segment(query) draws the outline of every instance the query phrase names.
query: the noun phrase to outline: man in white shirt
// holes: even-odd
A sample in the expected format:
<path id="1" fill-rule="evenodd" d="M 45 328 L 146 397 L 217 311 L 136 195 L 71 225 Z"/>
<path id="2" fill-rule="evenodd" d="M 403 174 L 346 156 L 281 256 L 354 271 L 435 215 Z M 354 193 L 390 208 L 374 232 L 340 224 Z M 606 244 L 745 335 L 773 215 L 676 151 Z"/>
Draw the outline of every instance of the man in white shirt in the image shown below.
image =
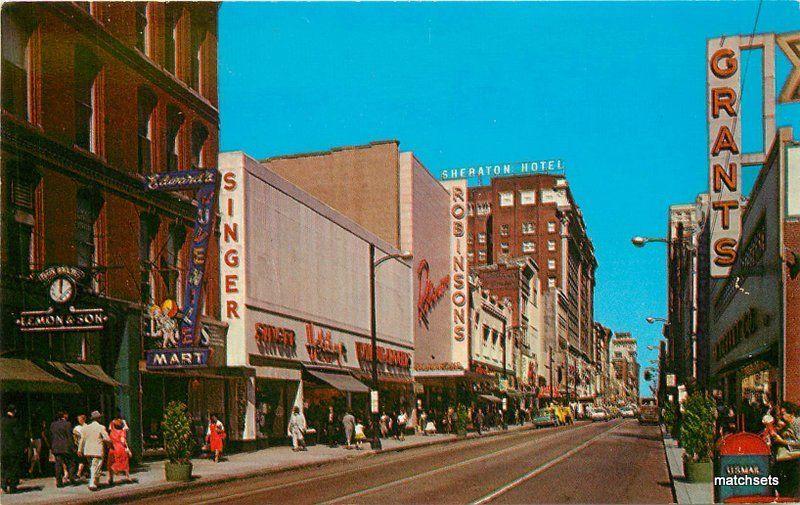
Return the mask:
<path id="1" fill-rule="evenodd" d="M 109 440 L 109 436 L 105 427 L 99 422 L 103 416 L 97 411 L 92 411 L 91 416 L 92 422 L 82 427 L 80 441 L 78 448 L 78 455 L 90 458 L 90 476 L 88 487 L 91 491 L 97 490 L 100 472 L 103 462 L 104 446 Z"/>

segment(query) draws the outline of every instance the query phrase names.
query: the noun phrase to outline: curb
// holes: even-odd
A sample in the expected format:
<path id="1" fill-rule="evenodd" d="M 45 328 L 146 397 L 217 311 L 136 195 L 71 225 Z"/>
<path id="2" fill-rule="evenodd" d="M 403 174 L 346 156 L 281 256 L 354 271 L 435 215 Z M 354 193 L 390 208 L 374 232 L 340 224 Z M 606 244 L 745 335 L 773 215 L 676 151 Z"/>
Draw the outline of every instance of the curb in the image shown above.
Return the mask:
<path id="1" fill-rule="evenodd" d="M 672 495 L 672 499 L 673 503 L 678 503 L 677 498 L 677 493 L 676 493 L 674 477 L 671 469 L 667 452 L 666 441 L 666 432 L 665 428 L 663 424 L 659 424 L 660 429 L 662 437 L 662 448 L 664 452 L 665 462 L 669 476 L 670 482 L 670 487 Z"/>
<path id="2" fill-rule="evenodd" d="M 251 470 L 244 472 L 217 477 L 209 477 L 187 482 L 158 484 L 149 488 L 117 495 L 93 498 L 90 496 L 82 499 L 65 501 L 61 503 L 68 504 L 90 503 L 95 504 L 109 504 L 138 499 L 143 499 L 166 495 L 192 489 L 197 489 L 253 477 L 279 474 L 292 471 L 324 466 L 333 463 L 375 456 L 385 453 L 392 453 L 479 438 L 489 438 L 505 434 L 536 430 L 536 425 L 525 425 L 519 428 L 486 433 L 479 435 L 472 433 L 468 433 L 466 439 L 448 438 L 429 441 L 418 444 L 356 454 L 319 461 L 289 465 L 280 467 L 261 470 Z"/>

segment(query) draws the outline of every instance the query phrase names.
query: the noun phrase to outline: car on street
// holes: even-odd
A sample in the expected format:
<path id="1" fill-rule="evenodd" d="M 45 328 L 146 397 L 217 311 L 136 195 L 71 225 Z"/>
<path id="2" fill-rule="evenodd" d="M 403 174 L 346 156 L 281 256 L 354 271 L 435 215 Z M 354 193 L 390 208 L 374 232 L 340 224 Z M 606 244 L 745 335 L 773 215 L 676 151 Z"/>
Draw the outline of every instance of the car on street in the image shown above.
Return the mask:
<path id="1" fill-rule="evenodd" d="M 636 417 L 636 413 L 633 407 L 629 406 L 626 406 L 621 409 L 620 410 L 621 416 L 624 418 L 634 418 Z"/>
<path id="2" fill-rule="evenodd" d="M 552 426 L 558 426 L 561 424 L 555 410 L 552 408 L 546 408 L 540 410 L 537 415 L 533 420 L 533 424 L 537 427 Z"/>
<path id="3" fill-rule="evenodd" d="M 593 408 L 591 411 L 589 416 L 592 422 L 603 421 L 609 421 L 609 415 L 607 411 L 602 408 Z"/>
<path id="4" fill-rule="evenodd" d="M 657 405 L 653 404 L 642 404 L 639 409 L 638 419 L 640 424 L 659 424 L 659 414 Z"/>

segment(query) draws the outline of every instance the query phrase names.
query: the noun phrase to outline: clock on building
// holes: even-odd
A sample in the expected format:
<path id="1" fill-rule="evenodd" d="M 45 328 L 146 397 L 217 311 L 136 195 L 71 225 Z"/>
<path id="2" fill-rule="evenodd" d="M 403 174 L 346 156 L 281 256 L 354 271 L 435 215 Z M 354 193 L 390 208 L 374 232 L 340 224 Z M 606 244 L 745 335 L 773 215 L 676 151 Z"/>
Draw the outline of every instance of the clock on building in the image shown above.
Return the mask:
<path id="1" fill-rule="evenodd" d="M 66 277 L 57 277 L 52 282 L 50 286 L 49 293 L 52 300 L 56 303 L 65 303 L 71 300 L 75 293 L 75 285 L 73 280 Z"/>

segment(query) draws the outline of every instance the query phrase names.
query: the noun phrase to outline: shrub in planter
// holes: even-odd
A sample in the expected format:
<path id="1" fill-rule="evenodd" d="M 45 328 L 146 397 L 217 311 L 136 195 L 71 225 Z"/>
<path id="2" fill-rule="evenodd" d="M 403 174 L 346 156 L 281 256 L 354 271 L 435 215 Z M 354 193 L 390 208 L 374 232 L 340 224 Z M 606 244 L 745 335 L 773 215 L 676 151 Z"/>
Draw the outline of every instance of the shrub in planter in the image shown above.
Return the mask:
<path id="1" fill-rule="evenodd" d="M 193 443 L 191 432 L 191 424 L 186 404 L 176 401 L 171 401 L 167 406 L 162 423 L 162 429 L 165 449 L 168 459 L 165 465 L 165 476 L 168 481 L 187 481 L 191 479 L 192 465 L 190 459 Z"/>
<path id="2" fill-rule="evenodd" d="M 676 422 L 677 420 L 677 414 L 675 405 L 672 403 L 667 403 L 664 408 L 663 421 L 667 430 L 674 439 L 679 438 L 678 427 Z"/>
<path id="3" fill-rule="evenodd" d="M 714 451 L 715 425 L 715 402 L 705 394 L 697 392 L 689 396 L 685 402 L 681 426 L 681 444 L 685 451 L 684 466 L 686 477 L 690 482 L 710 482 L 713 475 L 713 465 L 712 460 Z"/>
<path id="4" fill-rule="evenodd" d="M 455 426 L 456 432 L 459 437 L 466 437 L 467 432 L 467 428 L 469 421 L 469 414 L 468 410 L 466 406 L 462 404 L 457 406 L 456 413 L 456 419 Z"/>

